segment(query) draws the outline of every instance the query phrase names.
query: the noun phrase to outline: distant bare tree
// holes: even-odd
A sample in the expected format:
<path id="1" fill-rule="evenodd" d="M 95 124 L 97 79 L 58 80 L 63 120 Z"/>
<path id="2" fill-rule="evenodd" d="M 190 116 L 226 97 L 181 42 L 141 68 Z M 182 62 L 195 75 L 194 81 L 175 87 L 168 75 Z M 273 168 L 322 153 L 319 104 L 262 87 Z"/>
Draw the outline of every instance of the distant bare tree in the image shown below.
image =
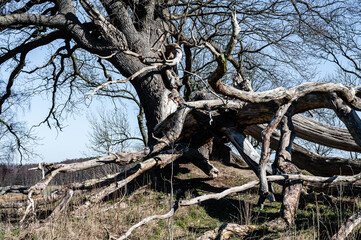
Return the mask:
<path id="1" fill-rule="evenodd" d="M 122 110 L 115 110 L 114 112 L 106 111 L 99 111 L 97 116 L 90 116 L 89 120 L 91 127 L 89 138 L 89 147 L 94 153 L 101 154 L 109 154 L 125 150 L 133 143 L 130 141 L 134 140 L 142 142 L 143 147 L 144 143 L 142 138 L 136 137 L 132 133 L 129 123 L 125 114 L 123 113 L 117 113 Z"/>

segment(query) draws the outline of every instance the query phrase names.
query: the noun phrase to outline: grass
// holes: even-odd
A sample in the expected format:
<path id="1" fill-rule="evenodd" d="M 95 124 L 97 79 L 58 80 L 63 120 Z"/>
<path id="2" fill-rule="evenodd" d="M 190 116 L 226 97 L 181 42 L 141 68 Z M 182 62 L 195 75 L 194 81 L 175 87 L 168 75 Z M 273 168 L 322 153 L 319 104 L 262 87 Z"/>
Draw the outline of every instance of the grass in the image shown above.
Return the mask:
<path id="1" fill-rule="evenodd" d="M 30 225 L 25 239 L 109 239 L 109 234 L 118 237 L 132 226 L 146 217 L 157 214 L 164 214 L 170 210 L 170 197 L 168 176 L 163 172 L 156 182 L 149 181 L 149 177 L 145 177 L 127 188 L 127 194 L 121 193 L 116 194 L 117 198 L 110 198 L 106 201 L 86 211 L 76 211 L 77 205 L 84 196 L 78 195 L 68 210 L 53 223 L 45 225 L 34 224 Z M 152 221 L 134 231 L 129 239 L 135 240 L 146 239 L 168 239 L 171 230 L 174 239 L 195 239 L 207 231 L 215 229 L 225 223 L 232 223 L 261 225 L 273 218 L 278 217 L 281 206 L 281 202 L 267 203 L 261 212 L 257 206 L 257 188 L 247 192 L 236 194 L 220 200 L 211 200 L 195 205 L 178 209 L 173 219 L 173 225 L 167 220 Z M 329 239 L 346 219 L 360 208 L 360 201 L 355 197 L 351 202 L 342 196 L 341 201 L 335 202 L 309 201 L 301 200 L 296 219 L 296 226 L 281 232 L 267 232 L 266 229 L 251 234 L 247 239 Z M 226 188 L 248 181 L 241 172 L 233 172 L 228 168 L 217 163 L 216 167 L 226 175 L 221 175 L 219 179 L 209 179 L 191 165 L 183 166 L 183 168 L 189 168 L 189 172 L 175 173 L 174 186 L 174 198 L 183 198 L 187 199 L 211 192 L 220 192 Z M 0 225 L 0 239 L 18 239 L 24 236 L 24 230 L 17 224 L 4 217 Z M 357 230 L 350 239 L 359 239 L 360 235 Z M 275 186 L 276 194 L 281 195 L 281 188 Z M 204 179 L 200 182 L 188 178 L 188 176 L 199 179 Z M 12 213 L 15 214 L 15 210 L 11 209 Z"/>

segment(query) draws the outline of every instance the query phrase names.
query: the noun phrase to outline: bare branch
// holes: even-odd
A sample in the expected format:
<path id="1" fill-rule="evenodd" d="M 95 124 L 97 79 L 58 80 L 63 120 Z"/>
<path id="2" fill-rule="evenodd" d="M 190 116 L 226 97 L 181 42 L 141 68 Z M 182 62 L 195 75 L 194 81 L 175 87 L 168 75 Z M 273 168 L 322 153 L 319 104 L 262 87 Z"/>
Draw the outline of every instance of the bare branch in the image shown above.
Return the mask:
<path id="1" fill-rule="evenodd" d="M 125 83 L 133 80 L 139 76 L 149 71 L 155 70 L 162 66 L 175 66 L 179 63 L 182 58 L 182 52 L 178 44 L 171 44 L 166 46 L 173 52 L 173 58 L 169 59 L 164 59 L 164 63 L 156 63 L 152 65 L 143 68 L 138 71 L 128 78 L 124 80 L 111 80 L 101 85 L 94 89 L 92 93 L 87 97 L 90 98 L 99 90 L 105 87 L 110 84 L 121 83 Z M 128 51 L 125 53 L 129 53 Z"/>
<path id="2" fill-rule="evenodd" d="M 333 235 L 332 240 L 342 240 L 346 239 L 349 234 L 351 234 L 354 229 L 360 224 L 361 224 L 361 211 L 358 212 L 350 217 L 341 227 L 335 235 Z"/>

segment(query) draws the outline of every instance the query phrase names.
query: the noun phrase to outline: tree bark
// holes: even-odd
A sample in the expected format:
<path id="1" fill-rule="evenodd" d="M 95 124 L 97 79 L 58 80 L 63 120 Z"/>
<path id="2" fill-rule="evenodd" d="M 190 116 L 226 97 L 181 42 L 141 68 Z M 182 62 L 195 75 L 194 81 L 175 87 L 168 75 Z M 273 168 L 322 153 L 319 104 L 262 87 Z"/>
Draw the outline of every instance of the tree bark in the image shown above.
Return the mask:
<path id="1" fill-rule="evenodd" d="M 292 157 L 291 153 L 292 145 L 294 137 L 294 131 L 291 114 L 287 116 L 283 117 L 283 120 L 281 124 L 281 138 L 279 142 L 279 145 L 276 156 L 276 161 L 275 163 L 277 167 L 282 173 L 289 174 L 295 174 L 299 173 L 298 169 L 294 165 L 292 162 Z M 285 181 L 283 188 L 283 198 L 281 210 L 281 217 L 286 221 L 288 225 L 293 225 L 295 220 L 296 210 L 297 210 L 302 188 L 302 182 L 295 180 L 297 181 Z"/>

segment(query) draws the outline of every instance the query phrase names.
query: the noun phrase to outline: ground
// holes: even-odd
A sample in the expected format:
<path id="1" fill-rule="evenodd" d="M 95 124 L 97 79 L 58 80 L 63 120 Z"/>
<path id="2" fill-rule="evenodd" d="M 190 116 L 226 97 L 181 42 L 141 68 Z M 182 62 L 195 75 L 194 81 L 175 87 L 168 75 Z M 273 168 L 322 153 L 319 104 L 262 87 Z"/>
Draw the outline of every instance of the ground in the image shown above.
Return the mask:
<path id="1" fill-rule="evenodd" d="M 77 206 L 87 195 L 77 195 L 65 214 L 52 223 L 31 223 L 25 230 L 14 220 L 20 214 L 14 209 L 8 212 L 1 211 L 2 221 L 0 225 L 0 239 L 109 239 L 109 236 L 119 237 L 129 228 L 146 217 L 157 214 L 163 214 L 169 211 L 171 204 L 171 188 L 174 193 L 173 200 L 180 199 L 188 199 L 199 195 L 222 191 L 230 187 L 241 185 L 251 180 L 257 179 L 254 173 L 243 164 L 234 164 L 230 166 L 226 166 L 219 162 L 212 162 L 220 171 L 219 177 L 212 179 L 190 163 L 182 163 L 173 167 L 174 180 L 172 186 L 169 181 L 172 171 L 171 167 L 140 177 L 135 183 L 130 185 L 123 191 L 87 211 L 78 211 Z M 130 239 L 168 239 L 171 231 L 174 239 L 196 239 L 207 231 L 216 229 L 224 223 L 251 224 L 260 225 L 277 216 L 281 206 L 281 202 L 268 203 L 263 210 L 259 212 L 257 189 L 252 189 L 248 191 L 233 195 L 220 200 L 210 200 L 194 206 L 178 208 L 173 221 L 163 220 L 155 220 L 139 228 L 131 234 Z M 252 233 L 245 239 L 327 239 L 334 234 L 338 226 L 360 206 L 359 201 L 346 201 L 332 202 L 303 198 L 302 197 L 296 219 L 296 226 L 281 232 L 264 230 Z M 276 196 L 277 200 L 281 201 L 281 187 L 275 184 Z M 43 207 L 37 216 L 40 220 L 49 213 Z M 361 236 L 357 231 L 351 239 L 357 239 Z M 54 206 L 49 206 L 50 210 Z"/>

